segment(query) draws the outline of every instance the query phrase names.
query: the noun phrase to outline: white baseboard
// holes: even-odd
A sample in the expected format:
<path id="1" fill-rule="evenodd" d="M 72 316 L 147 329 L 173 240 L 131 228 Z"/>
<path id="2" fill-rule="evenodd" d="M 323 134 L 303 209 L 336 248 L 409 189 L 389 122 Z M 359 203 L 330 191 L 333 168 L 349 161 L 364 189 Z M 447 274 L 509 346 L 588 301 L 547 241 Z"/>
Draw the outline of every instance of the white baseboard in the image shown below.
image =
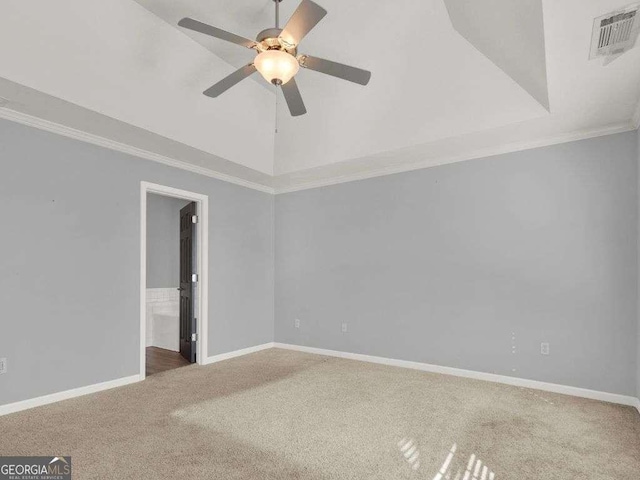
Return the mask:
<path id="1" fill-rule="evenodd" d="M 4 405 L 0 405 L 0 416 L 9 414 L 52 403 L 122 386 L 138 382 L 142 380 L 140 374 L 100 383 L 51 394 Z M 241 356 L 267 349 L 273 348 L 274 342 L 268 343 L 235 351 L 225 353 L 206 358 L 204 364 L 206 365 Z"/>
<path id="2" fill-rule="evenodd" d="M 475 379 L 575 396 L 625 405 L 635 407 L 640 414 L 640 399 L 634 397 L 586 389 L 500 375 L 409 361 L 310 347 L 273 342 L 208 357 L 204 363 L 206 365 L 253 353 L 272 348 L 278 348 L 380 364 Z M 140 375 L 131 376 L 73 389 L 0 406 L 0 416 L 81 396 L 135 383 L 141 381 Z"/>
<path id="3" fill-rule="evenodd" d="M 110 389 L 134 383 L 141 380 L 140 375 L 132 375 L 134 376 L 125 377 L 113 380 L 77 388 L 17 402 L 4 405 L 0 405 L 0 416 L 1 416 L 48 404 Z"/>
<path id="4" fill-rule="evenodd" d="M 296 345 L 286 344 L 275 342 L 275 348 L 279 348 L 361 361 L 399 367 L 480 380 L 545 391 L 602 401 L 636 407 L 640 412 L 640 400 L 634 397 L 592 390 L 576 387 L 555 384 L 532 380 L 474 371 L 416 362 L 338 351 Z"/>
<path id="5" fill-rule="evenodd" d="M 209 357 L 203 362 L 205 366 L 206 365 L 222 361 L 241 356 L 253 353 L 274 347 L 274 342 L 271 342 L 260 345 L 246 348 L 238 350 L 216 355 Z"/>

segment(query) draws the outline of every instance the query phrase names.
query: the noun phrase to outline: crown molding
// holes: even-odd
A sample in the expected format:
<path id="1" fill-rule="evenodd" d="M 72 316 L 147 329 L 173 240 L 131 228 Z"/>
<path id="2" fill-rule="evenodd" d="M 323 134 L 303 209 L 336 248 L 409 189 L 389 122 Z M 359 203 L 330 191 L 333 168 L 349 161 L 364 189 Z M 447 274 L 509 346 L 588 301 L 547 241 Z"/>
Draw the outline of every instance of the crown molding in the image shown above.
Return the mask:
<path id="1" fill-rule="evenodd" d="M 281 194 L 328 186 L 416 170 L 442 165 L 527 150 L 587 139 L 632 131 L 638 128 L 637 125 L 627 122 L 601 128 L 589 129 L 551 136 L 533 141 L 511 143 L 472 151 L 459 155 L 432 158 L 422 161 L 396 165 L 374 169 L 364 169 L 360 172 L 317 179 L 275 188 L 275 194 Z M 345 169 L 348 162 L 345 162 Z M 323 168 L 318 166 L 318 170 Z"/>
<path id="2" fill-rule="evenodd" d="M 282 194 L 305 190 L 411 171 L 447 164 L 488 157 L 603 136 L 631 131 L 640 128 L 640 102 L 631 121 L 607 127 L 577 131 L 525 142 L 518 142 L 475 150 L 459 155 L 432 158 L 422 161 L 399 164 L 381 168 L 369 169 L 365 168 L 355 173 L 325 177 L 321 177 L 323 167 L 318 167 L 318 178 L 299 182 L 294 181 L 287 185 L 273 188 L 182 161 L 79 130 L 60 124 L 0 106 L 0 118 L 71 138 L 152 161 L 244 187 L 271 194 Z M 350 162 L 345 161 L 345 170 Z M 279 177 L 272 177 L 276 183 Z"/>
<path id="3" fill-rule="evenodd" d="M 266 193 L 274 194 L 274 188 L 215 171 L 145 150 L 89 133 L 47 120 L 6 108 L 0 107 L 0 118 L 36 128 L 113 150 L 184 170 Z"/>

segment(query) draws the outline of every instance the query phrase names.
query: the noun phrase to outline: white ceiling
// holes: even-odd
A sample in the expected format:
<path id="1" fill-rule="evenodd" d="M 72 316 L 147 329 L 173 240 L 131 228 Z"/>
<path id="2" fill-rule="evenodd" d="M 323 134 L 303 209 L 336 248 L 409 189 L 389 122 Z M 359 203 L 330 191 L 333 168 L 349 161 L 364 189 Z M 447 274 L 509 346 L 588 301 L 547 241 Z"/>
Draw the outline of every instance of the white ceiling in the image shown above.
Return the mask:
<path id="1" fill-rule="evenodd" d="M 277 132 L 274 89 L 256 75 L 216 99 L 205 98 L 201 92 L 253 58 L 250 50 L 180 29 L 175 23 L 187 15 L 249 38 L 273 24 L 273 0 L 59 0 L 4 0 L 0 22 L 0 75 L 11 88 L 0 82 L 0 95 L 14 101 L 7 107 L 19 111 L 42 112 L 45 97 L 65 101 L 65 114 L 47 111 L 49 120 L 66 124 L 73 105 L 117 121 L 91 123 L 93 134 L 127 139 L 127 143 L 142 149 L 143 131 L 167 140 L 154 146 L 157 153 L 174 157 L 218 172 L 223 161 L 239 166 L 232 174 L 286 190 L 342 177 L 359 177 L 475 157 L 480 152 L 501 151 L 630 128 L 640 94 L 640 47 L 627 53 L 608 66 L 588 59 L 593 18 L 625 5 L 625 0 L 543 0 L 547 79 L 551 114 L 499 67 L 462 37 L 453 27 L 443 0 L 397 0 L 393 2 L 317 0 L 329 13 L 301 44 L 299 51 L 372 70 L 372 83 L 364 87 L 302 69 L 297 80 L 308 110 L 305 116 L 292 118 L 278 93 Z M 283 25 L 297 5 L 297 0 L 284 0 L 280 7 Z M 496 23 L 507 13 L 494 7 Z M 30 94 L 19 94 L 16 85 L 28 87 Z M 506 4 L 502 0 L 483 0 L 489 5 Z M 523 5 L 540 0 L 519 0 Z M 126 124 L 135 129 L 123 134 Z"/>

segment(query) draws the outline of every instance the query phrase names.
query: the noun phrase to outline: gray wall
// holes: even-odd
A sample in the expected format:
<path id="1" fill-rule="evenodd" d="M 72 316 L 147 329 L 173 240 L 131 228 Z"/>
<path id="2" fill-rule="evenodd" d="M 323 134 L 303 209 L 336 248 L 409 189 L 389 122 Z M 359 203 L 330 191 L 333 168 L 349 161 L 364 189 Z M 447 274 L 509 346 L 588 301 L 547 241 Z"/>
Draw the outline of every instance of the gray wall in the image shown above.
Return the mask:
<path id="1" fill-rule="evenodd" d="M 180 210 L 190 202 L 185 200 L 153 194 L 148 194 L 147 199 L 147 288 L 162 288 L 179 287 L 180 245 Z"/>
<path id="2" fill-rule="evenodd" d="M 278 196 L 274 229 L 274 198 L 265 194 L 20 125 L 0 120 L 0 206 L 5 225 L 0 242 L 0 303 L 4 308 L 0 331 L 0 357 L 8 357 L 9 373 L 0 376 L 0 405 L 139 373 L 139 182 L 143 180 L 206 194 L 210 200 L 210 303 L 209 356 L 274 340 L 274 287 L 276 302 L 275 337 L 277 341 L 427 362 L 627 394 L 640 393 L 636 364 L 640 365 L 640 327 L 637 307 L 638 223 L 638 134 L 634 132 Z M 551 342 L 551 356 L 539 355 L 541 341 Z M 276 243 L 277 280 L 274 286 L 274 235 Z M 516 334 L 516 353 L 512 355 L 512 332 Z M 348 323 L 349 333 L 340 333 L 342 322 Z M 294 318 L 301 318 L 301 329 L 294 329 Z"/>
<path id="3" fill-rule="evenodd" d="M 277 196 L 275 221 L 276 249 L 276 341 L 408 360 L 514 376 L 623 394 L 633 394 L 636 390 L 638 213 L 637 133 L 615 135 Z M 540 355 L 540 342 L 550 342 L 551 355 Z M 341 333 L 341 323 L 348 323 L 348 333 Z M 302 321 L 299 329 L 294 328 L 295 317 Z"/>
<path id="4" fill-rule="evenodd" d="M 273 341 L 273 196 L 13 123 L 0 120 L 0 211 L 4 224 L 0 238 L 0 303 L 2 310 L 0 329 L 0 356 L 8 358 L 8 373 L 0 376 L 0 404 L 12 402 L 139 373 L 140 181 L 144 180 L 209 195 L 210 211 L 209 254 L 210 292 L 209 356 Z"/>

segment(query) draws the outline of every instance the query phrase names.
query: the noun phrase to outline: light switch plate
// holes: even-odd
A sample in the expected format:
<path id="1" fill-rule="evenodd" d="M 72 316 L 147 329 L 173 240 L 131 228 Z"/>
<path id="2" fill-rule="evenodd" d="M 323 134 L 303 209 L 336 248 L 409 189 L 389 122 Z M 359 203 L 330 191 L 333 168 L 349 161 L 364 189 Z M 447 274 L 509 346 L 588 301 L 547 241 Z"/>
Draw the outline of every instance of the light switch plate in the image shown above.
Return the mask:
<path id="1" fill-rule="evenodd" d="M 0 374 L 8 373 L 7 372 L 7 359 L 5 358 L 0 358 Z"/>

